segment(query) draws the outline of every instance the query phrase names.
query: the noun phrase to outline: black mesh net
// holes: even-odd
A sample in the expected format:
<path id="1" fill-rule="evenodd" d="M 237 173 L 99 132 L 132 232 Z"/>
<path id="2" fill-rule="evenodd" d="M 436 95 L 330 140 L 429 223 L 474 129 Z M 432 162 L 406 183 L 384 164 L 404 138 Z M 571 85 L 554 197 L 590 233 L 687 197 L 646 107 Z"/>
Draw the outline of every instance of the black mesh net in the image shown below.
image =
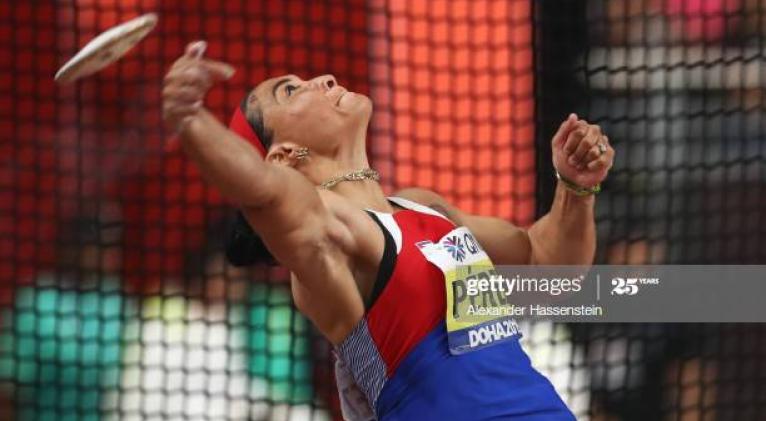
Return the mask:
<path id="1" fill-rule="evenodd" d="M 538 156 L 538 212 L 547 209 L 553 187 L 550 175 L 548 141 L 562 117 L 572 110 L 601 125 L 617 152 L 616 163 L 597 202 L 598 241 L 597 262 L 605 264 L 763 264 L 766 260 L 763 228 L 766 143 L 764 114 L 766 1 L 647 1 L 595 0 L 574 2 L 535 2 L 536 91 Z M 574 360 L 562 358 L 560 365 L 582 376 L 583 418 L 633 420 L 660 419 L 763 419 L 765 413 L 763 389 L 766 378 L 766 331 L 763 325 L 634 324 L 569 326 Z M 570 376 L 568 390 L 575 391 L 573 380 Z"/>
<path id="2" fill-rule="evenodd" d="M 330 348 L 292 305 L 286 270 L 261 264 L 237 269 L 226 263 L 222 242 L 236 216 L 215 191 L 207 187 L 162 125 L 158 99 L 164 72 L 190 40 L 206 39 L 209 55 L 236 65 L 237 76 L 212 91 L 205 104 L 224 120 L 251 86 L 266 77 L 292 73 L 305 78 L 331 72 L 348 89 L 370 95 L 375 105 L 367 147 L 387 193 L 413 186 L 434 189 L 467 212 L 495 215 L 526 227 L 547 210 L 554 190 L 549 146 L 552 133 L 570 111 L 602 126 L 617 151 L 617 162 L 598 199 L 599 263 L 683 263 L 760 264 L 766 262 L 765 85 L 766 2 L 762 0 L 583 0 L 572 1 L 474 0 L 411 2 L 400 0 L 276 1 L 78 0 L 0 3 L 0 419 L 35 420 L 339 419 Z M 525 346 L 535 365 L 548 376 L 579 419 L 763 419 L 766 408 L 766 331 L 762 325 L 569 325 L 539 323 L 525 326 Z M 72 86 L 56 86 L 52 78 L 59 66 L 97 33 L 147 11 L 159 13 L 159 27 L 120 62 Z"/>

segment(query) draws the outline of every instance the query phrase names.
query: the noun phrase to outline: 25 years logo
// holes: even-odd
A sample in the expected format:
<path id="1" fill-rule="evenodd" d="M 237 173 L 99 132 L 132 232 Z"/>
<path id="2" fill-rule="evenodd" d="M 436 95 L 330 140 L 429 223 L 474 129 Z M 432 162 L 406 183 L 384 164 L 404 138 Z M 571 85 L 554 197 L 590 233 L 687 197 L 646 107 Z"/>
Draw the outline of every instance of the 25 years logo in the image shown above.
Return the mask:
<path id="1" fill-rule="evenodd" d="M 637 279 L 635 278 L 628 279 L 616 277 L 612 279 L 611 283 L 613 286 L 611 293 L 613 295 L 634 295 L 638 293 Z"/>
<path id="2" fill-rule="evenodd" d="M 659 285 L 659 278 L 628 278 L 616 277 L 612 279 L 611 283 L 613 287 L 610 295 L 631 296 L 636 295 L 639 291 L 639 285 Z"/>

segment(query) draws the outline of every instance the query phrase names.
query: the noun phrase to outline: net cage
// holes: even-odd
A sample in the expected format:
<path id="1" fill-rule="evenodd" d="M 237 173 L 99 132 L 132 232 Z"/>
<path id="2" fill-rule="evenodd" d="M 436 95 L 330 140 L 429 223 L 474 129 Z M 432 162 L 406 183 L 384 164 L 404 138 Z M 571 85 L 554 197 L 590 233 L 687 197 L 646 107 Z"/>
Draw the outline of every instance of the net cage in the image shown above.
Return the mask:
<path id="1" fill-rule="evenodd" d="M 223 235 L 232 225 L 235 210 L 204 182 L 161 122 L 160 93 L 164 73 L 190 40 L 206 39 L 208 55 L 235 65 L 236 76 L 212 90 L 205 104 L 224 120 L 251 86 L 267 77 L 290 73 L 306 78 L 329 73 L 350 90 L 369 95 L 375 107 L 368 135 L 368 152 L 387 193 L 412 186 L 434 189 L 466 212 L 502 217 L 524 228 L 550 209 L 554 185 L 550 138 L 570 111 L 600 125 L 617 151 L 617 160 L 596 202 L 599 264 L 766 264 L 766 171 L 765 65 L 766 0 L 439 0 L 415 2 L 400 0 L 275 1 L 73 0 L 0 3 L 0 420 L 109 420 L 340 419 L 331 348 L 292 304 L 287 270 L 262 264 L 235 269 L 223 254 Z M 524 327 L 524 345 L 536 368 L 547 375 L 579 420 L 639 420 L 658 419 L 753 420 L 766 418 L 766 328 L 759 324 L 683 324 L 577 325 L 538 322 Z M 120 62 L 71 86 L 56 86 L 52 77 L 60 65 L 98 32 L 148 11 L 159 14 L 159 27 Z"/>

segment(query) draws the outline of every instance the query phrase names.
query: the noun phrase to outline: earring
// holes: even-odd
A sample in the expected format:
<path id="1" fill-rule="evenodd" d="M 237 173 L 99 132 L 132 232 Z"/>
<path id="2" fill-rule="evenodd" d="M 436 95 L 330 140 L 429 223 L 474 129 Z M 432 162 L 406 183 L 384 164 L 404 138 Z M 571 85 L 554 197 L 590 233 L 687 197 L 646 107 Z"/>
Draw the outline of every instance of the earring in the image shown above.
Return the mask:
<path id="1" fill-rule="evenodd" d="M 306 147 L 298 147 L 300 148 L 296 148 L 294 153 L 295 153 L 294 157 L 298 160 L 302 160 L 306 159 L 309 155 L 309 149 Z"/>

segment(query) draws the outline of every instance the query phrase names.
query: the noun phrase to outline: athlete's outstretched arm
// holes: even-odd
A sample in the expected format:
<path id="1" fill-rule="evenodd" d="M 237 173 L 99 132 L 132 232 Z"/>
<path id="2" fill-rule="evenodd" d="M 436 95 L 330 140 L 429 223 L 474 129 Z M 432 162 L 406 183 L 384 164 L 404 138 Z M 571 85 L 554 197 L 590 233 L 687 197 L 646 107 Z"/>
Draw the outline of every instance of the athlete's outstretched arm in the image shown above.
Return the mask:
<path id="1" fill-rule="evenodd" d="M 329 273 L 333 271 L 349 271 L 336 239 L 350 237 L 342 235 L 344 227 L 330 212 L 312 184 L 302 175 L 290 167 L 266 163 L 249 143 L 229 130 L 201 105 L 204 95 L 213 84 L 230 76 L 231 70 L 226 64 L 202 58 L 197 45 L 191 44 L 185 55 L 176 62 L 166 76 L 163 91 L 163 116 L 169 125 L 177 129 L 184 151 L 196 164 L 206 181 L 221 191 L 224 196 L 241 207 L 254 229 L 260 234 L 275 257 L 303 281 L 335 279 L 351 274 Z"/>
<path id="2" fill-rule="evenodd" d="M 591 264 L 595 254 L 596 238 L 594 216 L 595 196 L 578 196 L 559 181 L 551 211 L 525 230 L 499 218 L 471 215 L 460 211 L 436 193 L 422 189 L 405 189 L 396 194 L 433 208 L 441 212 L 458 224 L 468 226 L 495 264 L 567 264 L 586 265 Z M 561 126 L 553 139 L 554 165 L 566 174 L 568 179 L 582 186 L 594 186 L 604 179 L 615 155 L 597 126 L 588 124 L 572 115 Z M 597 142 L 604 142 L 607 150 L 601 154 L 596 146 Z"/>

